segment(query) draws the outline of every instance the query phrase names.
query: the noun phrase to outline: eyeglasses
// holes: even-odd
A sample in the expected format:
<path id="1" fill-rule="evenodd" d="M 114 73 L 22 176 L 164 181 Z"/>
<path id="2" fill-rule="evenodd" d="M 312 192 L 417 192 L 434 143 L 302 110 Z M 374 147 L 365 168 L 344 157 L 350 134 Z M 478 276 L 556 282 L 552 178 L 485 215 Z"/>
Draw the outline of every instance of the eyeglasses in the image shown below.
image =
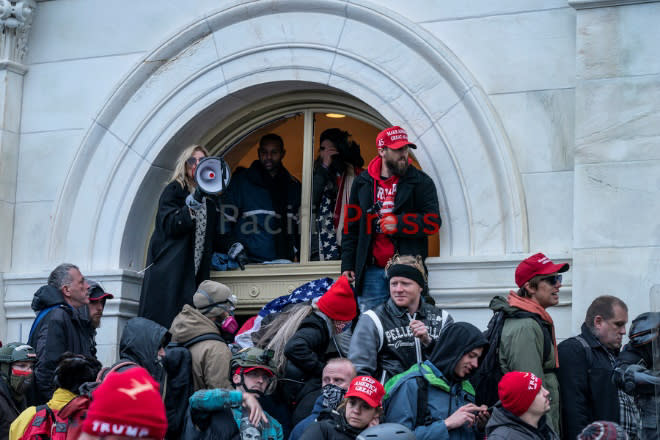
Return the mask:
<path id="1" fill-rule="evenodd" d="M 541 281 L 545 281 L 552 285 L 555 285 L 562 282 L 562 275 L 560 274 L 555 274 L 557 275 L 552 275 L 541 279 Z"/>
<path id="2" fill-rule="evenodd" d="M 204 157 L 201 158 L 197 158 L 192 156 L 188 158 L 185 163 L 190 167 L 192 167 L 198 164 Z"/>

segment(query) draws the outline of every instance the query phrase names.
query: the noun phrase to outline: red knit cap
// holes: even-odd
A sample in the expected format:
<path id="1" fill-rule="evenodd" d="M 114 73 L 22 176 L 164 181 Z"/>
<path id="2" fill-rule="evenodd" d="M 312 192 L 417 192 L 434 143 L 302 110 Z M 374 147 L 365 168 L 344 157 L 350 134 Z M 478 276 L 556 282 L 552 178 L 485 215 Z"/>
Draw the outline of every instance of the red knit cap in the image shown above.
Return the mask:
<path id="1" fill-rule="evenodd" d="M 338 321 L 349 321 L 355 318 L 357 314 L 357 305 L 353 291 L 347 278 L 342 275 L 318 300 L 317 305 L 322 313 L 332 319 Z"/>
<path id="2" fill-rule="evenodd" d="M 122 372 L 116 372 L 110 373 L 93 393 L 91 403 L 82 427 L 83 432 L 102 437 L 112 435 L 125 436 L 133 438 L 145 438 L 164 439 L 167 429 L 167 422 L 165 408 L 159 392 L 159 386 L 143 367 L 134 367 Z"/>
<path id="3" fill-rule="evenodd" d="M 503 407 L 515 415 L 520 416 L 528 410 L 542 386 L 542 380 L 532 373 L 514 371 L 508 373 L 503 376 L 498 385 L 498 394 Z"/>

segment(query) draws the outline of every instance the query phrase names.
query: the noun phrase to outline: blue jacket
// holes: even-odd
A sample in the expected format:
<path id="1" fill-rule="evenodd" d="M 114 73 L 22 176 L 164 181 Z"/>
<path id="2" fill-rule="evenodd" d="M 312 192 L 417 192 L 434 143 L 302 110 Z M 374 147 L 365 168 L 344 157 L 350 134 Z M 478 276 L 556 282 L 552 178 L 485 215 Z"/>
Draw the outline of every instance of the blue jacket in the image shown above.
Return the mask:
<path id="1" fill-rule="evenodd" d="M 244 419 L 242 404 L 242 392 L 237 390 L 209 389 L 211 390 L 199 390 L 192 395 L 189 400 L 191 413 L 199 412 L 217 414 L 222 411 L 230 410 L 236 425 L 240 430 L 241 424 Z M 267 413 L 265 413 L 269 423 L 265 426 L 261 426 L 261 440 L 283 440 L 283 433 L 282 428 L 278 421 L 276 420 Z M 218 433 L 215 438 L 220 437 Z"/>
<path id="2" fill-rule="evenodd" d="M 221 227 L 228 236 L 230 241 L 242 243 L 251 261 L 260 262 L 282 259 L 293 260 L 298 252 L 299 245 L 298 226 L 298 217 L 301 200 L 301 184 L 283 168 L 277 176 L 272 178 L 257 159 L 249 168 L 235 173 L 227 190 L 222 197 L 223 226 Z"/>
<path id="3" fill-rule="evenodd" d="M 412 430 L 418 440 L 432 439 L 437 440 L 452 439 L 450 440 L 475 439 L 475 430 L 466 426 L 449 431 L 445 425 L 444 420 L 462 406 L 469 403 L 474 403 L 474 390 L 469 381 L 456 382 L 450 385 L 440 370 L 427 360 L 422 365 L 416 364 L 405 372 L 393 377 L 386 385 L 387 394 L 384 403 L 386 421 L 401 424 Z M 415 378 L 421 376 L 429 383 L 428 390 L 428 408 L 433 421 L 430 425 L 415 427 L 418 399 L 418 386 Z"/>
<path id="4" fill-rule="evenodd" d="M 322 395 L 317 398 L 315 403 L 311 414 L 299 422 L 294 428 L 289 436 L 289 440 L 297 440 L 300 438 L 307 427 L 316 420 L 320 413 L 325 407 L 323 405 L 323 401 L 324 397 Z"/>

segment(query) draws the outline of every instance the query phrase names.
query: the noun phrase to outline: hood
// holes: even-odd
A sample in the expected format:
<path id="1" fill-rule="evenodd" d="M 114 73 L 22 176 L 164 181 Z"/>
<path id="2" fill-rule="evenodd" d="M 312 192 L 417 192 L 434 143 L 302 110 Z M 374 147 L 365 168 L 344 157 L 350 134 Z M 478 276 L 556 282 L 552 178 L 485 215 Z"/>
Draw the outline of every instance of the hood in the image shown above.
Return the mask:
<path id="1" fill-rule="evenodd" d="M 184 305 L 182 311 L 176 316 L 171 325 L 170 332 L 172 335 L 172 341 L 179 343 L 184 343 L 200 335 L 212 333 L 221 334 L 215 323 L 193 307 L 189 305 Z"/>
<path id="2" fill-rule="evenodd" d="M 327 408 L 321 411 L 318 416 L 316 420 L 317 422 L 321 422 L 325 421 L 332 424 L 334 429 L 347 435 L 354 438 L 362 432 L 363 430 L 355 428 L 349 425 L 345 417 L 344 410 L 331 410 Z"/>
<path id="3" fill-rule="evenodd" d="M 123 360 L 130 360 L 145 368 L 155 378 L 160 378 L 162 368 L 157 361 L 157 353 L 163 342 L 166 346 L 169 341 L 169 335 L 167 329 L 153 321 L 141 317 L 137 317 L 129 320 L 124 328 L 120 342 L 120 358 Z"/>
<path id="4" fill-rule="evenodd" d="M 493 410 L 493 412 L 485 428 L 486 436 L 488 436 L 496 429 L 502 427 L 506 427 L 521 433 L 526 437 L 533 438 L 537 437 L 542 438 L 545 436 L 540 435 L 540 432 L 547 430 L 546 415 L 542 416 L 538 423 L 538 428 L 535 428 L 522 420 L 509 411 L 501 407 L 499 401 Z"/>
<path id="5" fill-rule="evenodd" d="M 52 286 L 48 285 L 43 285 L 45 286 L 40 287 L 34 295 L 31 305 L 31 308 L 37 313 L 42 310 L 52 306 L 61 304 L 65 304 L 64 298 L 60 290 Z"/>
<path id="6" fill-rule="evenodd" d="M 489 308 L 495 313 L 500 311 L 504 311 L 505 315 L 512 315 L 520 310 L 520 309 L 509 304 L 507 298 L 500 296 L 496 296 L 490 301 Z"/>
<path id="7" fill-rule="evenodd" d="M 461 378 L 455 377 L 454 370 L 458 362 L 465 354 L 478 347 L 484 347 L 484 352 L 479 360 L 480 364 L 487 351 L 488 346 L 488 342 L 479 329 L 473 325 L 465 322 L 459 322 L 450 324 L 444 328 L 440 337 L 436 342 L 429 357 L 429 361 L 452 383 L 465 380 L 470 376 Z M 472 373 L 476 373 L 476 368 Z"/>

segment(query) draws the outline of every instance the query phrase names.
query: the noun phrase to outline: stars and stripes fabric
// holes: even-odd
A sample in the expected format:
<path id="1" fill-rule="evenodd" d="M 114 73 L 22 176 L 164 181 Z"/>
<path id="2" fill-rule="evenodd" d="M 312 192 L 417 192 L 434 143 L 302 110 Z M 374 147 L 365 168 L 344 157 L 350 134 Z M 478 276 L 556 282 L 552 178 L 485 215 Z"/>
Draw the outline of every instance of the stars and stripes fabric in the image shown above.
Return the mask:
<path id="1" fill-rule="evenodd" d="M 325 277 L 305 283 L 297 288 L 289 294 L 276 298 L 264 306 L 258 314 L 246 321 L 240 329 L 235 337 L 235 343 L 244 348 L 254 346 L 251 335 L 260 329 L 262 320 L 268 315 L 281 312 L 288 305 L 310 301 L 323 295 L 335 281 L 331 278 Z"/>

